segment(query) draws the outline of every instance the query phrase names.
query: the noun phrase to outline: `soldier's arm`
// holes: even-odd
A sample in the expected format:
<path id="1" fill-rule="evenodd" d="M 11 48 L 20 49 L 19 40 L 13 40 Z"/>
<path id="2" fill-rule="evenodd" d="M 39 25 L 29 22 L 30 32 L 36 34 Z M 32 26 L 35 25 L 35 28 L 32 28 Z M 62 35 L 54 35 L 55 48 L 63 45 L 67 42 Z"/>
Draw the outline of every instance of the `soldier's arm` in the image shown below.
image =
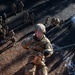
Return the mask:
<path id="1" fill-rule="evenodd" d="M 32 38 L 33 37 L 29 37 L 27 38 L 22 42 L 21 46 L 25 49 L 29 49 L 29 45 L 31 44 Z"/>
<path id="2" fill-rule="evenodd" d="M 44 52 L 47 52 L 45 53 L 46 55 L 46 57 L 50 57 L 53 53 L 53 48 L 50 41 L 48 39 L 47 41 L 45 49 L 46 48 L 45 50 L 49 50 Z"/>

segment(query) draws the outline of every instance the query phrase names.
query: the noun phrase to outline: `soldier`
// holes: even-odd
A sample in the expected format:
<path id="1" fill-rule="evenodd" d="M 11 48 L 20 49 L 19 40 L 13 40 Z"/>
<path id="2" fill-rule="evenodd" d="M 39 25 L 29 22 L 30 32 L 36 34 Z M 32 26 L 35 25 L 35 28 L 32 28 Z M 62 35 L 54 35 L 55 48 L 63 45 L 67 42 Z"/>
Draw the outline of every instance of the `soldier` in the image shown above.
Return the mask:
<path id="1" fill-rule="evenodd" d="M 50 20 L 49 22 L 50 17 L 48 16 L 45 21 L 44 25 L 46 26 L 49 25 Z"/>
<path id="2" fill-rule="evenodd" d="M 30 16 L 30 21 L 32 24 L 33 26 L 34 24 L 34 17 L 35 17 L 34 13 L 31 13 Z"/>
<path id="3" fill-rule="evenodd" d="M 19 3 L 19 12 L 23 11 L 24 5 L 24 4 L 21 0 Z"/>
<path id="4" fill-rule="evenodd" d="M 56 18 L 54 16 L 51 20 L 51 26 L 53 27 L 57 26 L 55 24 Z"/>
<path id="5" fill-rule="evenodd" d="M 16 16 L 17 12 L 17 8 L 15 4 L 16 3 L 13 3 L 12 8 L 13 15 L 14 13 Z"/>
<path id="6" fill-rule="evenodd" d="M 47 66 L 46 68 L 44 57 L 48 57 L 52 55 L 53 53 L 53 49 L 51 43 L 47 37 L 45 36 L 46 30 L 45 26 L 41 23 L 39 23 L 35 25 L 35 29 L 34 30 L 35 32 L 36 33 L 31 36 L 25 39 L 22 43 L 22 47 L 25 49 L 27 49 L 33 53 L 30 55 L 34 55 L 33 56 L 31 61 L 29 61 L 29 67 L 30 67 L 28 70 L 28 66 L 25 70 L 25 75 L 35 75 L 36 71 L 37 68 L 37 71 L 38 75 L 48 75 Z M 31 56 L 30 57 L 31 59 Z"/>
<path id="7" fill-rule="evenodd" d="M 55 23 L 55 25 L 59 26 L 60 22 L 59 18 L 56 18 Z"/>
<path id="8" fill-rule="evenodd" d="M 26 24 L 29 20 L 29 12 L 25 12 L 24 15 L 24 24 Z"/>

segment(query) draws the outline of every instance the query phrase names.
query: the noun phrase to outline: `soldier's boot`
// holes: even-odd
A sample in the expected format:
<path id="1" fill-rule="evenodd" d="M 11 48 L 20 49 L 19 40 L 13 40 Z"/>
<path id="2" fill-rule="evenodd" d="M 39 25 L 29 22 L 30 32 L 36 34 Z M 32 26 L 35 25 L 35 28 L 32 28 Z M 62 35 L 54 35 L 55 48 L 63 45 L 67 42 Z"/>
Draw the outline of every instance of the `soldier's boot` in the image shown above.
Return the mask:
<path id="1" fill-rule="evenodd" d="M 13 42 L 11 43 L 15 43 L 16 40 L 15 37 L 13 37 L 9 39 Z"/>
<path id="2" fill-rule="evenodd" d="M 59 26 L 60 22 L 60 19 L 58 18 L 56 18 L 55 23 L 55 25 Z"/>
<path id="3" fill-rule="evenodd" d="M 13 30 L 11 30 L 8 35 L 10 37 L 14 36 L 15 34 Z"/>
<path id="4" fill-rule="evenodd" d="M 50 17 L 48 16 L 46 19 L 44 24 L 45 26 L 48 25 Z"/>
<path id="5" fill-rule="evenodd" d="M 51 25 L 54 25 L 56 20 L 56 18 L 54 16 L 51 20 Z"/>

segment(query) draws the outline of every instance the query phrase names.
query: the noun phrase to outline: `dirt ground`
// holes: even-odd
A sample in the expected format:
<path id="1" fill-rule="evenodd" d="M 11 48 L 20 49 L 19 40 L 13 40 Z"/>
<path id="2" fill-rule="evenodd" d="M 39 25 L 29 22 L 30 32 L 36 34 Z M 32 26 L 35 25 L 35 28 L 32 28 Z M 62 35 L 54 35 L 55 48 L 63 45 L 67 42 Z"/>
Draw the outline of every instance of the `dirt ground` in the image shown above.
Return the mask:
<path id="1" fill-rule="evenodd" d="M 22 40 L 14 44 L 13 46 L 10 43 L 12 43 L 10 41 L 4 45 L 0 47 L 0 75 L 24 75 L 25 64 L 26 65 L 28 58 L 29 57 L 30 53 L 21 47 L 21 42 L 22 42 Z M 39 6 L 43 6 L 43 7 L 46 11 L 43 11 L 42 12 L 37 7 L 36 8 L 34 7 L 35 10 L 37 9 L 37 11 L 36 12 L 34 12 L 36 16 L 37 15 L 37 19 L 40 19 L 37 22 L 42 22 L 43 23 L 46 17 L 46 16 L 51 16 L 51 17 L 54 17 L 54 16 L 60 18 L 60 19 L 66 19 L 73 15 L 73 14 L 75 14 L 75 4 L 74 4 L 74 0 L 71 0 L 68 2 L 67 0 L 65 0 L 58 3 L 59 4 L 57 7 L 57 3 L 56 6 L 54 7 L 54 5 L 52 7 L 48 8 L 48 10 L 46 10 L 46 8 L 43 6 L 43 4 Z M 57 57 L 54 55 L 49 58 L 48 59 L 47 61 L 49 61 L 47 62 L 47 65 L 49 69 L 49 75 L 68 75 L 66 74 L 66 71 L 64 67 L 64 62 L 63 63 L 62 62 L 60 66 L 58 61 L 59 61 L 59 57 L 58 56 Z M 26 35 L 26 34 L 31 34 L 31 30 L 33 30 L 33 27 L 32 26 L 30 26 L 21 31 L 20 32 L 16 33 L 15 37 L 16 37 L 16 41 L 18 41 L 23 35 Z M 39 10 L 40 15 L 38 14 L 38 12 L 37 12 Z M 27 36 L 24 36 L 24 38 L 27 37 L 28 35 Z M 53 66 L 57 67 L 57 68 L 54 68 Z M 52 71 L 50 71 L 50 69 L 52 69 Z M 47 11 L 48 13 L 45 12 Z M 41 7 L 39 7 L 40 9 Z M 67 3 L 65 4 L 65 3 Z M 63 6 L 63 5 L 65 5 Z M 59 7 L 61 7 L 59 8 Z M 37 14 L 36 13 L 37 12 Z M 61 15 L 61 14 L 63 14 Z M 73 1 L 73 2 L 72 1 Z M 46 5 L 46 4 L 45 4 Z M 60 6 L 59 5 L 60 5 Z M 53 13 L 52 12 L 53 12 Z M 40 17 L 39 16 L 40 16 Z"/>
<path id="2" fill-rule="evenodd" d="M 31 52 L 27 51 L 21 47 L 21 44 L 22 40 L 19 42 L 13 44 L 15 45 L 11 46 L 10 44 L 11 42 L 10 41 L 6 44 L 1 47 L 0 48 L 0 75 L 24 75 L 24 72 L 25 66 L 27 62 L 28 56 L 29 58 L 30 53 Z M 49 58 L 48 58 L 47 62 L 48 60 L 47 65 L 49 69 L 49 72 L 51 68 L 55 63 L 59 64 L 57 62 L 59 59 L 59 57 L 55 57 L 54 55 L 52 56 Z M 59 66 L 55 69 L 53 69 L 53 71 L 48 74 L 50 75 L 60 75 L 60 71 L 62 73 L 64 70 L 64 66 L 63 68 L 64 63 L 61 63 L 63 64 Z M 23 36 L 25 33 L 26 35 L 25 30 L 25 29 L 20 32 L 16 33 L 15 38 L 16 36 L 16 41 L 18 41 L 22 35 Z M 29 26 L 27 29 L 30 28 Z M 34 28 L 32 27 L 31 27 L 32 29 Z M 10 46 L 7 46 L 8 45 Z"/>

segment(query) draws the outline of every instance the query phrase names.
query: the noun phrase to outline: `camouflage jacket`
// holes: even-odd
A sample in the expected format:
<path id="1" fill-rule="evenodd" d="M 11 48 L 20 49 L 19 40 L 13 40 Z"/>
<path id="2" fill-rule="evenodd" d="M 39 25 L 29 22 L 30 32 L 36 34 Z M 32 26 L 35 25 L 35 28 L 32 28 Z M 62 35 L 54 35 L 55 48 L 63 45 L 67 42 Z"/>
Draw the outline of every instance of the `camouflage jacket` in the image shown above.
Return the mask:
<path id="1" fill-rule="evenodd" d="M 36 50 L 34 51 L 42 52 L 46 49 L 48 49 L 52 50 L 53 53 L 53 49 L 51 43 L 48 38 L 44 35 L 42 39 L 40 40 L 37 39 L 35 35 L 36 34 L 34 34 L 30 36 L 25 39 L 22 43 L 22 47 L 26 49 L 28 48 L 29 49 Z"/>

